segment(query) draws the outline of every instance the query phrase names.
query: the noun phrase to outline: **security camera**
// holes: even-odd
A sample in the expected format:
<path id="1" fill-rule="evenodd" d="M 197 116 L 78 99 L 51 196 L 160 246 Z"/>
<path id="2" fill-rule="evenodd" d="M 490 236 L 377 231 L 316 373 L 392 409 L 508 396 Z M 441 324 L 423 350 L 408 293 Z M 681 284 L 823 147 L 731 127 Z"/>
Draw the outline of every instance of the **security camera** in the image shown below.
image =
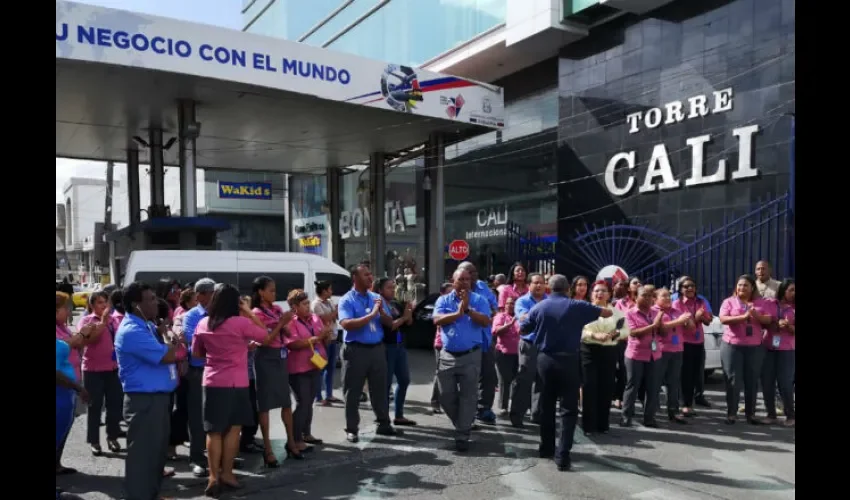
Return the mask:
<path id="1" fill-rule="evenodd" d="M 189 138 L 196 139 L 200 136 L 201 124 L 198 122 L 191 122 L 186 125 L 185 130 L 185 135 Z"/>

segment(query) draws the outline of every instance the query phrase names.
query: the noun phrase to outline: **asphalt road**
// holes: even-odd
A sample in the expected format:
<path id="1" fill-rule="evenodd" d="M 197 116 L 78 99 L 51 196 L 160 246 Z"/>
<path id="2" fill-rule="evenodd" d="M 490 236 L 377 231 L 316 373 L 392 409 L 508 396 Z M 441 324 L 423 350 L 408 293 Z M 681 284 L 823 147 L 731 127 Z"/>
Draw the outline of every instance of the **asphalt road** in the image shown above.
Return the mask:
<path id="1" fill-rule="evenodd" d="M 246 488 L 225 497 L 261 499 L 298 498 L 314 500 L 398 498 L 466 500 L 518 499 L 523 500 L 590 499 L 694 500 L 699 499 L 793 499 L 795 495 L 795 430 L 776 427 L 728 426 L 722 422 L 722 395 L 718 377 L 707 388 L 716 408 L 703 411 L 685 427 L 662 421 L 660 429 L 613 427 L 610 435 L 589 440 L 577 429 L 572 472 L 558 472 L 552 462 L 535 457 L 538 441 L 536 425 L 518 431 L 503 422 L 475 433 L 471 451 L 462 455 L 454 452 L 450 423 L 444 415 L 430 416 L 429 405 L 434 360 L 432 352 L 412 351 L 412 380 L 405 415 L 419 422 L 418 427 L 406 428 L 404 436 L 392 438 L 375 437 L 369 404 L 361 404 L 361 441 L 354 445 L 344 441 L 342 407 L 316 407 L 312 432 L 326 444 L 303 462 L 285 461 L 280 469 L 264 471 L 260 455 L 247 455 L 239 475 Z M 84 441 L 85 417 L 81 415 L 73 426 L 62 463 L 80 470 L 78 475 L 57 477 L 57 485 L 88 499 L 122 498 L 123 454 L 93 457 Z M 188 450 L 180 447 L 181 460 L 172 464 L 178 475 L 164 481 L 164 495 L 182 499 L 201 499 L 205 480 L 191 477 L 185 457 Z M 273 419 L 272 434 L 278 457 L 282 457 L 284 431 L 279 419 Z M 619 412 L 613 412 L 612 422 L 619 420 Z"/>

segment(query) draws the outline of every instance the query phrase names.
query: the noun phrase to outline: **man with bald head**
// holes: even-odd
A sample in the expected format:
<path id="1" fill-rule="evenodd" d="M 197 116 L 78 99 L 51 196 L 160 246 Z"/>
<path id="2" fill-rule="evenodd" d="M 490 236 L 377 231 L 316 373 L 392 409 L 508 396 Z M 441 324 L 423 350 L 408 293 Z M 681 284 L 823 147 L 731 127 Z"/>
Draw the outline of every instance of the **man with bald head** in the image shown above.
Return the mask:
<path id="1" fill-rule="evenodd" d="M 439 401 L 456 430 L 455 443 L 458 451 L 468 451 L 470 434 L 476 414 L 476 409 L 478 398 L 477 388 L 481 368 L 482 328 L 490 329 L 491 317 L 490 305 L 485 298 L 471 290 L 471 274 L 463 268 L 459 268 L 453 275 L 453 287 L 452 291 L 438 298 L 435 304 L 433 319 L 435 324 L 439 327 L 443 347 L 440 353 L 437 376 L 440 393 Z"/>
<path id="2" fill-rule="evenodd" d="M 567 297 L 569 282 L 565 276 L 557 274 L 549 279 L 550 297 L 533 306 L 526 321 L 521 324 L 522 334 L 535 333 L 533 343 L 537 349 L 537 368 L 542 386 L 540 393 L 540 437 L 539 454 L 541 458 L 554 458 L 559 471 L 565 471 L 571 468 L 570 452 L 573 444 L 573 437 L 577 421 L 580 380 L 580 349 L 582 332 L 585 325 L 601 317 L 609 317 L 613 314 L 610 309 L 598 307 L 582 300 L 574 300 Z M 561 399 L 561 435 L 556 444 L 556 402 Z"/>
<path id="3" fill-rule="evenodd" d="M 756 286 L 761 297 L 767 299 L 772 299 L 776 297 L 780 282 L 772 278 L 771 273 L 771 266 L 766 260 L 762 260 L 757 263 L 755 268 Z"/>
<path id="4" fill-rule="evenodd" d="M 481 365 L 478 389 L 478 408 L 476 418 L 483 423 L 492 425 L 496 424 L 496 416 L 492 409 L 495 399 L 495 392 L 498 381 L 495 358 L 495 345 L 491 329 L 489 325 L 481 328 L 482 341 L 481 350 Z M 494 316 L 498 310 L 498 300 L 485 281 L 479 280 L 477 268 L 470 262 L 464 261 L 457 268 L 467 271 L 471 278 L 471 291 L 480 295 L 490 304 L 490 316 Z"/>

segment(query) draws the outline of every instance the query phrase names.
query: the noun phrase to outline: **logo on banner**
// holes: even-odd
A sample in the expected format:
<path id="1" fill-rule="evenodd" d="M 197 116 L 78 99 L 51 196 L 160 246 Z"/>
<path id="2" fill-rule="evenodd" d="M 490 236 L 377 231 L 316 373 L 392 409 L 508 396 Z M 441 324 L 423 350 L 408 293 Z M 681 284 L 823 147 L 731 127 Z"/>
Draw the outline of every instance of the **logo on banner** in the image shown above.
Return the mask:
<path id="1" fill-rule="evenodd" d="M 419 82 L 417 74 L 411 67 L 389 64 L 385 69 L 381 78 L 380 85 L 382 95 L 389 106 L 398 111 L 409 112 L 416 108 L 418 102 L 422 102 L 424 98 Z"/>
<path id="2" fill-rule="evenodd" d="M 462 108 L 465 104 L 465 100 L 462 95 L 458 94 L 455 98 L 447 97 L 441 97 L 441 104 L 446 105 L 446 113 L 449 118 L 456 118 L 460 115 Z"/>
<path id="3" fill-rule="evenodd" d="M 268 200 L 272 200 L 272 184 L 259 182 L 233 182 L 219 181 L 219 198 L 226 199 L 247 199 Z"/>
<path id="4" fill-rule="evenodd" d="M 492 105 L 489 99 L 485 97 L 485 98 L 482 99 L 482 103 L 481 108 L 483 113 L 488 114 L 492 113 Z"/>
<path id="5" fill-rule="evenodd" d="M 615 265 L 608 265 L 600 270 L 596 278 L 597 281 L 602 280 L 607 281 L 613 285 L 613 284 L 623 280 L 628 280 L 628 275 L 623 268 Z"/>

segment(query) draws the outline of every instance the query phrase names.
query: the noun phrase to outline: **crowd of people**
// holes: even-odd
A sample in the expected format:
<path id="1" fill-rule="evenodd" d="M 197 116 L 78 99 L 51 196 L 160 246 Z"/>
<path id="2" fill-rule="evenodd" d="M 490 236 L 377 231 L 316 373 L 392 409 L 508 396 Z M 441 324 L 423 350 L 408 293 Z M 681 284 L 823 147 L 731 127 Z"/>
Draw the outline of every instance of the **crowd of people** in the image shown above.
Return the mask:
<path id="1" fill-rule="evenodd" d="M 410 377 L 403 333 L 412 320 L 412 304 L 396 302 L 396 283 L 388 278 L 375 279 L 366 263 L 352 269 L 352 286 L 334 306 L 329 282 L 315 282 L 315 300 L 300 288 L 286 292 L 287 312 L 277 305 L 276 283 L 265 275 L 254 279 L 251 296 L 242 296 L 236 287 L 203 278 L 186 288 L 177 282 L 150 284 L 135 282 L 122 288 L 91 293 L 87 312 L 73 333 L 68 324 L 70 296 L 56 292 L 57 476 L 77 472 L 61 464 L 65 441 L 81 405 L 87 405 L 86 438 L 93 455 L 101 455 L 101 413 L 105 409 L 106 445 L 114 453 L 126 451 L 125 486 L 128 500 L 159 498 L 162 479 L 175 473 L 165 464 L 176 456 L 176 447 L 188 441 L 193 475 L 208 478 L 205 495 L 217 498 L 223 491 L 242 487 L 232 470 L 238 453 L 262 452 L 266 468 L 279 467 L 269 436 L 269 414 L 278 408 L 287 436 L 285 456 L 298 460 L 324 443 L 312 433 L 313 404 L 345 406 L 345 439 L 355 444 L 359 439 L 361 401 L 370 400 L 379 435 L 396 436 L 398 426 L 417 425 L 403 414 Z M 700 391 L 705 356 L 703 327 L 714 319 L 711 307 L 689 276 L 680 277 L 674 291 L 642 283 L 636 278 L 613 283 L 554 275 L 547 280 L 518 263 L 512 266 L 505 283 L 492 290 L 470 262 L 463 262 L 444 286 L 434 308 L 436 369 L 432 399 L 433 413 L 445 413 L 454 425 L 456 450 L 467 451 L 476 422 L 495 425 L 499 416 L 522 428 L 527 417 L 540 426 L 540 457 L 553 458 L 559 469 L 569 470 L 572 438 L 581 408 L 584 433 L 608 433 L 611 407 L 622 408 L 621 426 L 632 426 L 638 400 L 642 401 L 642 425 L 655 427 L 661 389 L 665 387 L 667 412 L 671 422 L 683 424 L 697 415 L 693 404 L 709 405 Z M 743 413 L 750 424 L 776 423 L 778 390 L 787 425 L 794 425 L 795 292 L 793 279 L 772 280 L 768 263 L 759 262 L 755 278 L 744 274 L 717 313 L 724 329 L 721 353 L 726 389 L 727 423 L 735 424 L 741 391 L 745 392 Z M 337 354 L 341 358 L 343 401 L 333 397 L 333 377 Z M 759 420 L 755 414 L 760 383 L 768 418 Z M 560 402 L 563 430 L 556 444 L 556 408 Z M 262 446 L 254 440 L 260 431 Z"/>

